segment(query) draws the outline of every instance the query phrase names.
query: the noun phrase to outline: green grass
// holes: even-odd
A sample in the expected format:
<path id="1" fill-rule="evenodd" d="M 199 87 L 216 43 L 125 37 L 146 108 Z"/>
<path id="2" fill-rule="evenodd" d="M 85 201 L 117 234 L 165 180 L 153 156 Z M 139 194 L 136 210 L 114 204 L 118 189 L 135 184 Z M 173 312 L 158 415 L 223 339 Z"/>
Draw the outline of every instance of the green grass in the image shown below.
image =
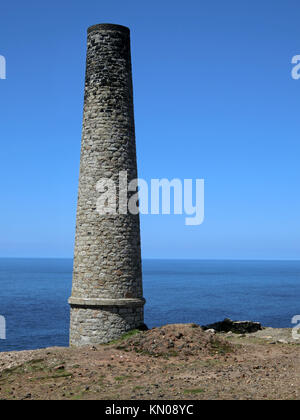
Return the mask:
<path id="1" fill-rule="evenodd" d="M 126 380 L 124 379 L 129 379 L 132 377 L 124 375 L 123 376 L 119 376 L 114 378 L 115 380 L 120 382 L 121 381 Z"/>
<path id="2" fill-rule="evenodd" d="M 141 331 L 137 329 L 132 329 L 134 330 L 131 330 L 122 335 L 120 338 L 113 340 L 106 344 L 109 344 L 107 345 L 114 344 L 115 344 L 125 340 L 131 337 L 140 333 L 141 333 Z"/>
<path id="3" fill-rule="evenodd" d="M 83 400 L 84 396 L 84 393 L 80 393 L 82 394 L 73 395 L 68 398 L 71 400 Z"/>
<path id="4" fill-rule="evenodd" d="M 217 340 L 214 340 L 211 344 L 212 353 L 224 355 L 224 354 L 231 353 L 233 350 L 233 348 L 231 344 L 230 343 Z"/>
<path id="5" fill-rule="evenodd" d="M 52 379 L 63 378 L 72 377 L 73 375 L 72 373 L 64 372 L 60 373 L 57 373 L 57 374 L 34 378 L 34 380 L 47 380 Z"/>
<path id="6" fill-rule="evenodd" d="M 26 373 L 30 373 L 46 371 L 48 369 L 45 364 L 45 361 L 42 359 L 36 359 L 25 363 L 22 365 L 16 367 L 5 369 L 0 375 L 0 384 L 4 384 L 3 383 L 8 380 L 11 380 L 14 376 Z"/>

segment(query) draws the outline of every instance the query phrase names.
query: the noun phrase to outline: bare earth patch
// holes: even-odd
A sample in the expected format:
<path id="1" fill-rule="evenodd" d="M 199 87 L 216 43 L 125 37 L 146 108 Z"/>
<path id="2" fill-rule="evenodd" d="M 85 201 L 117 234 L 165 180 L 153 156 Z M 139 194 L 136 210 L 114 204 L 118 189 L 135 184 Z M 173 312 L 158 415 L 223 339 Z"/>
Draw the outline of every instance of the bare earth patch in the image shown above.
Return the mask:
<path id="1" fill-rule="evenodd" d="M 200 327 L 194 324 L 176 324 L 153 329 L 145 332 L 133 331 L 121 339 L 108 345 L 78 348 L 54 348 L 31 351 L 0 353 L 0 399 L 106 399 L 110 400 L 121 399 L 198 399 L 299 399 L 300 385 L 300 345 L 295 343 L 278 342 L 278 340 L 287 341 L 291 334 L 290 330 L 269 329 L 246 335 L 218 334 L 203 331 Z"/>

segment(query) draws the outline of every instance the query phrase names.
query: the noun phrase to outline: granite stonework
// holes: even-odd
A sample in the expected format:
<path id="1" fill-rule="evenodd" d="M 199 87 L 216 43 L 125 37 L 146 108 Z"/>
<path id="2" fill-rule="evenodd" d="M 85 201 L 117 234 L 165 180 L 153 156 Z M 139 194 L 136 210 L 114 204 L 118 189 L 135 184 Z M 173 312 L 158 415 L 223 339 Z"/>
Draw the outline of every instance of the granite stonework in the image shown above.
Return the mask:
<path id="1" fill-rule="evenodd" d="M 110 306 L 104 306 L 97 308 L 92 308 L 88 306 L 73 306 L 71 312 L 71 318 L 70 343 L 78 346 L 92 344 L 107 343 L 118 338 L 127 331 L 143 325 L 143 306 L 126 307 Z"/>
<path id="2" fill-rule="evenodd" d="M 112 179 L 118 187 L 120 172 L 127 171 L 127 182 L 137 178 L 137 172 L 133 100 L 130 42 L 130 30 L 123 26 L 108 24 L 99 24 L 88 29 L 84 108 L 76 227 L 72 295 L 69 302 L 71 306 L 70 344 L 75 345 L 104 343 L 116 338 L 131 329 L 143 325 L 143 306 L 145 302 L 143 298 L 139 215 L 126 214 L 102 215 L 97 212 L 97 200 L 100 194 L 95 187 L 101 178 Z"/>

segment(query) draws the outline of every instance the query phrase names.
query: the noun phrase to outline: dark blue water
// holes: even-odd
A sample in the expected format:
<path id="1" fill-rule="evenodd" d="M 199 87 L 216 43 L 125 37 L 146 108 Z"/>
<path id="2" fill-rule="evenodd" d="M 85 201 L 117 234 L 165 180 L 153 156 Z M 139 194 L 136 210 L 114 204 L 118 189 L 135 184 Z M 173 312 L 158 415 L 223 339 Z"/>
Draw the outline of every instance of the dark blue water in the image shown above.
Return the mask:
<path id="1" fill-rule="evenodd" d="M 144 278 L 144 294 L 147 300 L 145 311 L 145 322 L 149 327 L 158 326 L 168 323 L 191 322 L 205 324 L 221 320 L 227 317 L 240 320 L 251 319 L 273 327 L 292 327 L 291 318 L 300 312 L 300 261 L 208 261 L 166 260 L 145 260 L 143 264 Z M 68 345 L 69 308 L 67 302 L 71 292 L 72 260 L 54 259 L 0 259 L 0 315 L 6 316 L 7 328 L 7 340 L 0 340 L 0 351 L 30 349 L 57 345 L 62 346 Z"/>

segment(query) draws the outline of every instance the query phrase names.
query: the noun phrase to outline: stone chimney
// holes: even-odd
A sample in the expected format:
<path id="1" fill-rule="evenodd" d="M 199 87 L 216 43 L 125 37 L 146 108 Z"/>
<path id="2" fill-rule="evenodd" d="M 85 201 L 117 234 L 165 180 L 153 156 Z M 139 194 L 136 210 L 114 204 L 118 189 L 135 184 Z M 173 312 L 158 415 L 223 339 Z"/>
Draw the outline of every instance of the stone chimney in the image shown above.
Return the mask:
<path id="1" fill-rule="evenodd" d="M 100 24 L 88 28 L 84 108 L 77 215 L 72 292 L 69 302 L 71 309 L 70 332 L 70 344 L 76 346 L 108 342 L 119 337 L 127 331 L 143 326 L 143 307 L 145 302 L 143 298 L 141 260 L 139 214 L 132 214 L 124 212 L 124 194 L 122 212 L 120 207 L 119 184 L 128 183 L 137 177 L 134 117 L 130 43 L 130 31 L 127 27 L 111 24 Z M 100 195 L 98 186 L 99 179 L 108 179 L 116 185 L 117 199 L 117 214 L 100 214 L 97 210 L 97 201 Z"/>

